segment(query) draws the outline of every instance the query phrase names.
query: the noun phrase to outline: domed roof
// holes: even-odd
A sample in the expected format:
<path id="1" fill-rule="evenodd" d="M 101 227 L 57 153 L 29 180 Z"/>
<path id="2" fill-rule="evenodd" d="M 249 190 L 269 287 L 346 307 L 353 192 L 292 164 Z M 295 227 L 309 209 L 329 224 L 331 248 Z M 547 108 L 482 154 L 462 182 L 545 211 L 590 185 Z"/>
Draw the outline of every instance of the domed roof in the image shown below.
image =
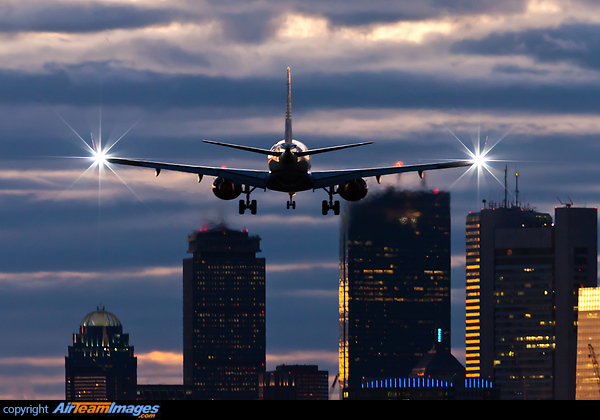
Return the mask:
<path id="1" fill-rule="evenodd" d="M 90 313 L 83 318 L 79 326 L 106 326 L 110 327 L 117 326 L 121 326 L 119 319 L 113 314 L 109 312 L 104 310 L 104 306 L 101 310 L 98 306 L 96 311 Z"/>

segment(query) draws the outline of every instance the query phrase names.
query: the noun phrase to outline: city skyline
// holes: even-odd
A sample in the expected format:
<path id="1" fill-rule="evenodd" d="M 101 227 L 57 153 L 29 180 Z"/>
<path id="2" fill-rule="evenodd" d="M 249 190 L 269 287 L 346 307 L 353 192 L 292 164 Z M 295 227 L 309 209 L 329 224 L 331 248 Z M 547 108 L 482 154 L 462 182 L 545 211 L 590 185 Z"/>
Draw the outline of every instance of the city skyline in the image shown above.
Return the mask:
<path id="1" fill-rule="evenodd" d="M 211 180 L 163 173 L 156 179 L 152 170 L 114 168 L 116 173 L 89 171 L 82 139 L 116 143 L 112 150 L 121 157 L 259 168 L 265 167 L 263 158 L 203 145 L 201 138 L 268 148 L 282 137 L 286 87 L 282 77 L 287 66 L 294 70 L 294 137 L 312 147 L 373 140 L 366 150 L 351 150 L 313 157 L 313 168 L 374 166 L 466 157 L 478 138 L 492 147 L 494 178 L 487 173 L 481 183 L 458 168 L 437 173 L 383 177 L 381 185 L 370 181 L 368 197 L 388 187 L 450 191 L 452 226 L 452 351 L 464 364 L 464 220 L 469 211 L 478 211 L 483 200 L 502 201 L 504 167 L 509 166 L 509 192 L 514 200 L 514 171 L 519 171 L 519 198 L 543 213 L 572 200 L 576 206 L 595 207 L 599 204 L 597 155 L 600 120 L 597 116 L 599 9 L 590 1 L 517 0 L 504 2 L 481 1 L 468 8 L 461 1 L 439 9 L 438 2 L 347 2 L 343 11 L 321 2 L 292 1 L 213 4 L 206 2 L 111 1 L 83 2 L 8 2 L 0 19 L 0 110 L 0 227 L 1 231 L 0 314 L 5 338 L 0 348 L 0 398 L 61 398 L 64 394 L 64 360 L 71 335 L 84 315 L 99 305 L 118 315 L 136 350 L 139 383 L 181 383 L 181 259 L 186 256 L 187 236 L 207 223 L 225 221 L 232 228 L 246 229 L 261 237 L 262 256 L 267 260 L 267 371 L 282 363 L 314 364 L 334 377 L 337 370 L 337 308 L 339 217 L 320 215 L 324 191 L 297 194 L 295 211 L 288 211 L 280 194 L 256 191 L 253 197 L 261 201 L 259 215 L 238 215 L 237 203 L 219 201 L 211 192 Z"/>

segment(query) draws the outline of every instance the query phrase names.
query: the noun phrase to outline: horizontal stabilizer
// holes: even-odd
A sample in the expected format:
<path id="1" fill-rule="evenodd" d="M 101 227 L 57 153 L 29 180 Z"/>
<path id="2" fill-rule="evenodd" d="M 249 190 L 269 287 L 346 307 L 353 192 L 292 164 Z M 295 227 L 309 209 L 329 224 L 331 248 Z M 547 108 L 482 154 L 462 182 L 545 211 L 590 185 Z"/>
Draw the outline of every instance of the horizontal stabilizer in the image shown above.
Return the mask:
<path id="1" fill-rule="evenodd" d="M 272 155 L 277 154 L 271 150 L 258 148 L 247 146 L 218 142 L 206 140 L 203 140 L 203 142 L 222 146 L 238 149 L 252 152 L 267 155 Z"/>
<path id="2" fill-rule="evenodd" d="M 311 155 L 328 152 L 338 150 L 354 147 L 371 144 L 374 142 L 364 142 L 360 143 L 336 146 L 321 148 L 298 152 L 294 152 L 296 156 L 306 156 Z"/>
<path id="3" fill-rule="evenodd" d="M 338 150 L 354 147 L 370 144 L 373 142 L 364 142 L 352 144 L 335 146 L 303 151 L 295 151 L 294 154 L 299 157 L 312 155 L 322 153 Z M 272 150 L 240 145 L 218 142 L 207 140 L 203 140 L 203 142 L 218 145 L 252 152 L 267 155 L 276 155 L 277 153 Z"/>

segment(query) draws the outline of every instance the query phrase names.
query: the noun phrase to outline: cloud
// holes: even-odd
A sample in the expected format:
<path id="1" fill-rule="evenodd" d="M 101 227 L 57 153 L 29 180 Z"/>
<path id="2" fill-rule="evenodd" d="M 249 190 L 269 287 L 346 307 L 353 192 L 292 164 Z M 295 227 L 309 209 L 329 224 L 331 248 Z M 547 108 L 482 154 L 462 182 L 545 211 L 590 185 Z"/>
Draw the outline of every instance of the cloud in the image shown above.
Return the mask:
<path id="1" fill-rule="evenodd" d="M 84 271 L 47 271 L 25 272 L 6 272 L 0 273 L 0 284 L 4 287 L 9 285 L 20 288 L 33 288 L 38 290 L 42 288 L 49 288 L 53 289 L 66 284 L 72 287 L 78 284 L 89 282 L 96 282 L 100 280 L 107 282 L 117 282 L 142 280 L 147 281 L 153 278 L 165 278 L 180 277 L 182 274 L 182 266 L 176 266 L 174 267 L 143 267 L 138 269 L 118 270 L 110 270 L 102 272 Z"/>
<path id="2" fill-rule="evenodd" d="M 38 356 L 16 356 L 0 357 L 0 399 L 18 400 L 25 399 L 29 400 L 36 399 L 64 399 L 65 381 L 65 370 L 64 372 L 65 361 L 64 356 L 52 356 L 45 354 Z"/>
<path id="3" fill-rule="evenodd" d="M 468 39 L 457 42 L 449 50 L 454 53 L 465 54 L 474 54 L 482 56 L 506 56 L 521 55 L 529 57 L 538 62 L 549 63 L 557 63 L 566 62 L 587 69 L 600 70 L 600 25 L 596 24 L 564 24 L 557 27 L 539 28 L 516 32 L 494 33 L 480 39 Z"/>
<path id="4" fill-rule="evenodd" d="M 267 369 L 274 369 L 275 365 L 292 364 L 337 364 L 339 356 L 337 351 L 319 351 L 310 350 L 306 351 L 293 351 L 285 353 L 267 353 Z"/>
<path id="5" fill-rule="evenodd" d="M 142 7 L 119 3 L 105 4 L 98 2 L 40 1 L 24 1 L 22 2 L 5 2 L 0 8 L 0 32 L 14 33 L 27 32 L 87 33 L 92 32 L 122 29 L 133 29 L 156 25 L 165 25 L 175 21 L 183 21 L 199 17 L 192 17 L 189 12 L 172 8 Z"/>
<path id="6" fill-rule="evenodd" d="M 64 367 L 64 357 L 49 357 L 45 356 L 39 357 L 17 357 L 0 357 L 0 365 L 24 365 L 34 367 L 42 367 L 59 366 Z"/>
<path id="7" fill-rule="evenodd" d="M 449 16 L 461 16 L 485 13 L 494 14 L 513 14 L 524 10 L 526 1 L 520 0 L 512 0 L 500 2 L 487 0 L 482 1 L 462 0 L 443 1 L 439 0 L 428 0 L 416 2 L 392 2 L 381 0 L 375 0 L 368 3 L 354 0 L 344 2 L 344 8 L 335 2 L 307 1 L 295 1 L 276 2 L 286 5 L 286 9 L 310 14 L 323 16 L 330 21 L 332 25 L 353 27 L 401 21 L 414 21 Z"/>
<path id="8" fill-rule="evenodd" d="M 286 272 L 300 270 L 327 269 L 339 269 L 339 262 L 327 262 L 308 261 L 306 262 L 275 264 L 268 264 L 266 268 L 268 272 Z"/>
<path id="9" fill-rule="evenodd" d="M 340 109 L 423 109 L 510 112 L 522 111 L 542 113 L 594 113 L 598 110 L 596 98 L 600 95 L 600 85 L 595 81 L 541 81 L 533 84 L 528 80 L 502 80 L 496 81 L 480 78 L 462 79 L 440 74 L 400 71 L 358 72 L 321 73 L 317 72 L 303 73 L 294 78 L 293 103 L 297 114 L 309 111 Z M 280 114 L 285 93 L 282 86 L 283 76 L 274 78 L 260 77 L 235 78 L 180 74 L 166 74 L 115 67 L 113 63 L 89 63 L 85 67 L 99 74 L 108 66 L 111 70 L 106 72 L 102 84 L 102 107 L 124 106 L 144 109 L 155 114 L 162 112 L 165 106 L 184 109 L 204 108 L 213 109 L 247 109 L 254 113 L 261 108 L 266 115 Z M 0 69 L 0 103 L 22 105 L 39 102 L 42 97 L 52 106 L 63 104 L 98 107 L 98 82 L 89 82 L 81 73 L 81 66 L 58 68 L 48 67 L 47 72 L 30 74 Z M 84 83 L 74 83 L 78 79 Z"/>
<path id="10" fill-rule="evenodd" d="M 157 350 L 145 353 L 136 354 L 138 365 L 137 376 L 138 374 L 138 384 L 183 384 L 183 357 L 182 353 L 169 352 Z"/>

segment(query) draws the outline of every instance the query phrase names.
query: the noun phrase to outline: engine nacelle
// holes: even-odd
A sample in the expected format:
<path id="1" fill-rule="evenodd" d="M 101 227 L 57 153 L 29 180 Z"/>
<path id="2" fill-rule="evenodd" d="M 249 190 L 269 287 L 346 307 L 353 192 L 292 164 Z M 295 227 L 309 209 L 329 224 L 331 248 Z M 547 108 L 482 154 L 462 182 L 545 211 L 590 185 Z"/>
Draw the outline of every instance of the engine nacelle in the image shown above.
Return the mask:
<path id="1" fill-rule="evenodd" d="M 360 178 L 358 179 L 352 180 L 338 186 L 338 192 L 341 197 L 345 200 L 350 201 L 358 201 L 364 198 L 368 191 L 367 183 L 364 179 Z"/>
<path id="2" fill-rule="evenodd" d="M 231 180 L 218 177 L 220 178 L 216 178 L 213 184 L 212 190 L 215 196 L 221 199 L 226 200 L 232 200 L 236 198 L 241 194 L 242 190 L 242 185 L 235 183 Z"/>

